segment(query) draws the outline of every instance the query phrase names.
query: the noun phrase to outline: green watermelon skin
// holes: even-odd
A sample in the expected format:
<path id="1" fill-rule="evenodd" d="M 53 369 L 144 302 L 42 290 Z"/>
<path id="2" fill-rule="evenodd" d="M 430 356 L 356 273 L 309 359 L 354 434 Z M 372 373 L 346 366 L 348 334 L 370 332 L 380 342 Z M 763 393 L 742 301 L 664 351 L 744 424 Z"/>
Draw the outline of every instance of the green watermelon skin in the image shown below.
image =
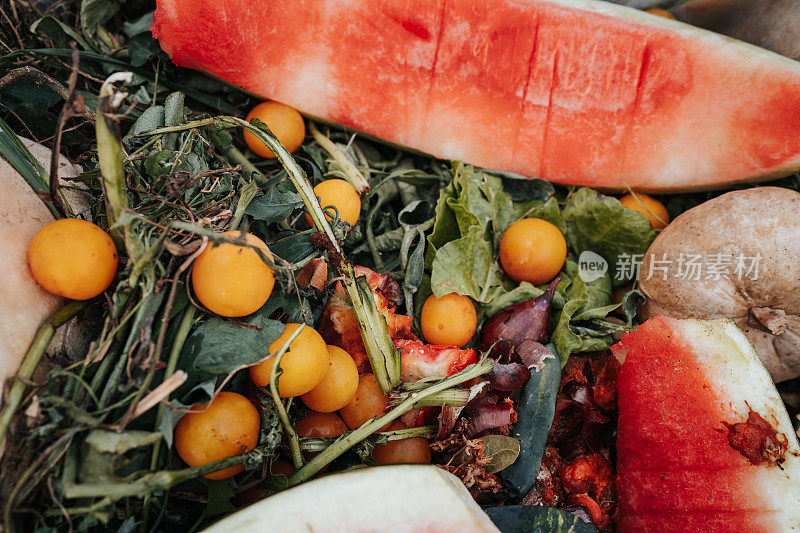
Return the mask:
<path id="1" fill-rule="evenodd" d="M 597 528 L 593 525 L 584 522 L 579 518 L 565 511 L 550 507 L 538 506 L 505 505 L 485 509 L 485 511 L 502 533 L 597 533 Z"/>
<path id="2" fill-rule="evenodd" d="M 152 32 L 178 65 L 201 69 L 259 95 L 287 103 L 313 116 L 440 157 L 551 180 L 612 190 L 669 191 L 698 190 L 786 175 L 800 168 L 800 64 L 767 51 L 696 28 L 622 6 L 591 0 L 237 0 L 158 0 Z"/>
<path id="3" fill-rule="evenodd" d="M 781 400 L 761 362 L 744 335 L 731 321 L 678 320 L 657 316 L 626 335 L 612 349 L 623 361 L 618 380 L 619 407 L 617 480 L 619 532 L 685 532 L 746 533 L 800 531 L 800 460 L 796 438 Z M 780 467 L 764 463 L 755 466 L 729 444 L 726 424 L 746 421 L 751 408 L 787 438 L 789 445 L 784 462 Z"/>

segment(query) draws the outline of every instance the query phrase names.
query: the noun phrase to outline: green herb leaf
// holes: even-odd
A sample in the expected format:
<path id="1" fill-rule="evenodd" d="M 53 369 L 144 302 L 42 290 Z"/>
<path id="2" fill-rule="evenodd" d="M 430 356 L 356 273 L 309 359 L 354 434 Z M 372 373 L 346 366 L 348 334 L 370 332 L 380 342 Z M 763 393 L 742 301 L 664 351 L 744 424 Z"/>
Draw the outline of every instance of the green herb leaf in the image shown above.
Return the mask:
<path id="1" fill-rule="evenodd" d="M 230 501 L 235 494 L 228 480 L 207 480 L 208 494 L 208 500 L 206 510 L 207 516 L 213 516 L 221 514 L 226 514 L 235 511 L 235 507 Z"/>
<path id="2" fill-rule="evenodd" d="M 246 322 L 252 327 L 246 327 L 229 320 L 215 317 L 204 322 L 189 336 L 183 350 L 184 354 L 192 359 L 197 370 L 213 375 L 224 375 L 241 366 L 254 364 L 268 355 L 268 346 L 280 336 L 285 326 L 277 321 L 264 318 L 257 313 Z"/>
<path id="3" fill-rule="evenodd" d="M 517 459 L 520 453 L 520 443 L 515 438 L 508 436 L 496 434 L 491 434 L 480 438 L 485 444 L 484 457 L 491 458 L 491 462 L 484 467 L 485 471 L 490 474 L 499 472 L 514 463 Z"/>
<path id="4" fill-rule="evenodd" d="M 287 181 L 277 186 L 268 188 L 265 193 L 253 199 L 247 208 L 246 213 L 255 219 L 270 223 L 280 222 L 285 219 L 297 209 L 303 206 L 303 201 L 299 194 L 295 191 L 290 182 Z"/>

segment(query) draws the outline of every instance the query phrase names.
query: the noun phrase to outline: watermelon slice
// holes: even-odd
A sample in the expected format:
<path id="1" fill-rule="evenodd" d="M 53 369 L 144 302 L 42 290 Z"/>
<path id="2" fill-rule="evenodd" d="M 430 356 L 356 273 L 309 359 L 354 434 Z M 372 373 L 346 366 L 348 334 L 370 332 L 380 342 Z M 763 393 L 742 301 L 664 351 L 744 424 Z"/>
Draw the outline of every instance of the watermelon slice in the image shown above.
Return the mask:
<path id="1" fill-rule="evenodd" d="M 201 69 L 264 97 L 282 101 L 310 115 L 437 156 L 555 181 L 613 190 L 670 191 L 702 189 L 786 175 L 800 168 L 800 64 L 767 51 L 690 26 L 606 2 L 586 0 L 363 0 L 336 1 L 158 0 L 152 32 L 178 65 Z"/>
<path id="2" fill-rule="evenodd" d="M 619 406 L 617 483 L 620 532 L 683 532 L 747 533 L 800 531 L 800 451 L 793 429 L 777 391 L 745 335 L 730 321 L 675 320 L 658 315 L 627 334 L 612 349 L 623 362 L 618 379 Z"/>
<path id="3" fill-rule="evenodd" d="M 226 517 L 207 529 L 205 533 L 379 533 L 501 533 L 481 509 L 458 478 L 440 468 L 429 465 L 391 465 L 330 474 L 274 495 Z"/>

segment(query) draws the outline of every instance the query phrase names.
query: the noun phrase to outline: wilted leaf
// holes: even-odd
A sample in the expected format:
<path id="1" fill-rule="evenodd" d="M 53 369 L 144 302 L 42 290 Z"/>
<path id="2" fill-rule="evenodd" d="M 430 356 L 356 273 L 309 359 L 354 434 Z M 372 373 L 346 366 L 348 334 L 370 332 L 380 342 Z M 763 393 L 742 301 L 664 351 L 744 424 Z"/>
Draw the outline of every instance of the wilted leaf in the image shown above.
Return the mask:
<path id="1" fill-rule="evenodd" d="M 297 209 L 303 206 L 302 197 L 291 187 L 281 184 L 277 186 L 268 188 L 262 195 L 258 196 L 251 201 L 246 210 L 246 214 L 250 215 L 255 219 L 270 223 L 280 222 L 285 219 Z"/>
<path id="2" fill-rule="evenodd" d="M 224 375 L 243 365 L 253 365 L 268 355 L 268 346 L 280 336 L 284 328 L 283 324 L 275 320 L 266 319 L 256 315 L 249 323 L 250 327 L 243 326 L 233 321 L 215 317 L 206 321 L 193 331 L 187 340 L 183 350 L 188 357 L 193 358 L 195 369 L 214 375 Z"/>
<path id="3" fill-rule="evenodd" d="M 487 464 L 483 469 L 488 473 L 496 473 L 504 469 L 514 463 L 520 454 L 520 443 L 513 437 L 495 434 L 491 434 L 480 438 L 485 444 L 484 457 L 491 458 L 491 463 Z"/>
<path id="4" fill-rule="evenodd" d="M 587 250 L 595 252 L 605 258 L 611 267 L 611 279 L 615 285 L 620 285 L 632 279 L 635 270 L 627 267 L 633 256 L 644 254 L 656 235 L 647 218 L 641 213 L 624 207 L 618 200 L 588 188 L 581 188 L 567 198 L 563 211 L 563 216 L 567 224 L 566 240 L 570 248 L 576 256 Z"/>
<path id="5" fill-rule="evenodd" d="M 228 480 L 207 480 L 208 494 L 208 500 L 206 508 L 206 515 L 211 516 L 233 512 L 235 508 L 231 502 L 231 498 L 235 495 L 231 487 Z"/>
<path id="6" fill-rule="evenodd" d="M 97 451 L 101 453 L 116 454 L 118 455 L 139 447 L 151 445 L 162 439 L 161 433 L 156 432 L 132 431 L 117 432 L 97 429 L 91 431 L 84 441 Z"/>

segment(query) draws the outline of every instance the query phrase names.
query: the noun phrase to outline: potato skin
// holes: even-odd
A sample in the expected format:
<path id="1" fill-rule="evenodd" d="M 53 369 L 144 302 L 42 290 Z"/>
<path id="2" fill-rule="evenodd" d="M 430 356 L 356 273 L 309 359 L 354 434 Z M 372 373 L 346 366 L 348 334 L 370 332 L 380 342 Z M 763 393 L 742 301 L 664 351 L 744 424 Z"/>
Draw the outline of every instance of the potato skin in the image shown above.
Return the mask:
<path id="1" fill-rule="evenodd" d="M 648 299 L 641 311 L 642 319 L 648 319 L 660 313 L 676 318 L 732 318 L 747 334 L 775 382 L 800 376 L 800 250 L 800 193 L 779 187 L 761 187 L 730 192 L 708 201 L 680 215 L 654 241 L 645 256 L 640 270 L 640 288 Z M 717 254 L 731 257 L 734 264 L 730 266 L 728 275 L 709 277 L 707 268 L 696 278 L 681 271 L 681 253 L 684 260 L 694 254 L 703 255 L 702 263 L 719 262 Z M 737 275 L 734 270 L 737 257 L 758 258 L 758 276 Z"/>

